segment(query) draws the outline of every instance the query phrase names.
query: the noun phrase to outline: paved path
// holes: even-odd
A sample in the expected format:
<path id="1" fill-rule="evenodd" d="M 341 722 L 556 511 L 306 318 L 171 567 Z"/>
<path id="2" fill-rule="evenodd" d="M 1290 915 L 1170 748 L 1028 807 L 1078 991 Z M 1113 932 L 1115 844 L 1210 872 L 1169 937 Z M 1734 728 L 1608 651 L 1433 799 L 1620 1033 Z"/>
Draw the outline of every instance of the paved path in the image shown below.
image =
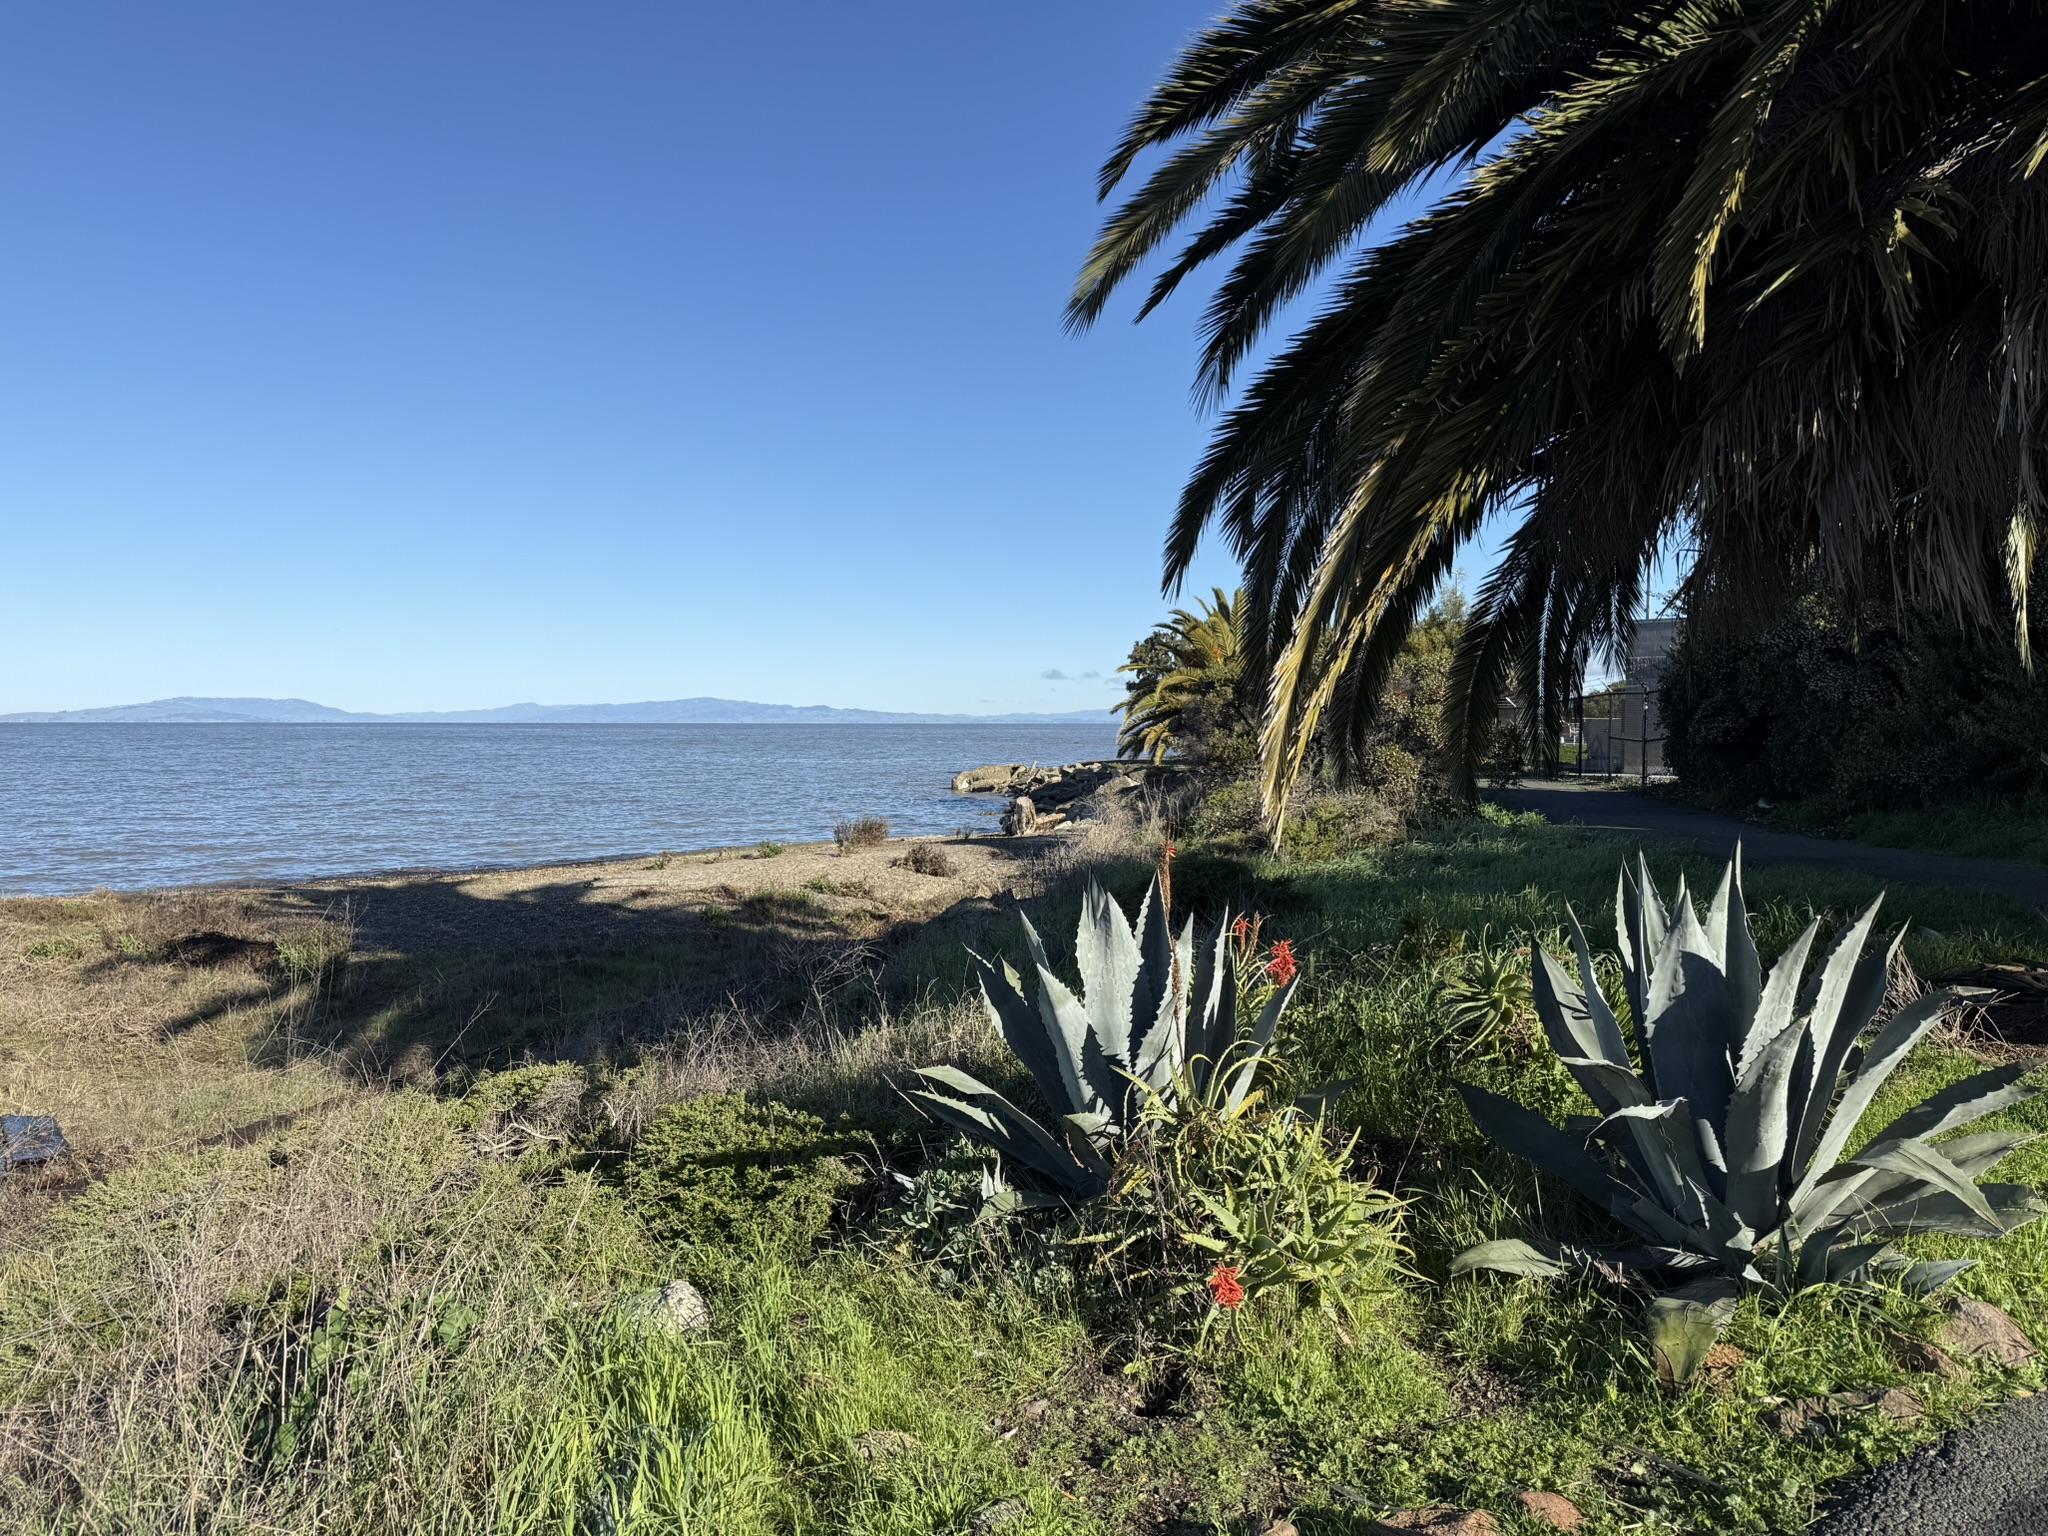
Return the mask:
<path id="1" fill-rule="evenodd" d="M 1884 884 L 1909 883 L 1959 887 L 2003 895 L 2037 912 L 2048 907 L 2048 866 L 2012 861 L 1968 858 L 1780 832 L 1722 815 L 1672 805 L 1660 799 L 1598 784 L 1544 780 L 1489 791 L 1489 798 L 1512 809 L 1538 812 L 1551 821 L 1693 844 L 1701 851 L 1724 858 L 1739 838 L 1746 866 L 1799 864 L 1852 871 Z"/>
<path id="2" fill-rule="evenodd" d="M 2048 1395 L 2007 1404 L 1984 1420 L 1912 1455 L 1844 1484 L 1812 1536 L 2043 1536 L 2048 1522 Z"/>

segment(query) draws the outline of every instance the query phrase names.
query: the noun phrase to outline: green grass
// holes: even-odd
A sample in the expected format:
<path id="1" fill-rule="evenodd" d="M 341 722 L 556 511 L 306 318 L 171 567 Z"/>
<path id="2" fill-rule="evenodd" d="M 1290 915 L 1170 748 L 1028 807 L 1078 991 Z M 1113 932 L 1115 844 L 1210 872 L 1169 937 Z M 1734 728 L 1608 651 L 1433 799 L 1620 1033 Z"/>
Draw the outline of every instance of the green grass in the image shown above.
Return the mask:
<path id="1" fill-rule="evenodd" d="M 1774 808 L 1767 818 L 1770 825 L 1781 830 L 1839 837 L 1881 846 L 1929 850 L 1955 855 L 2048 863 L 2048 796 L 2036 793 L 2020 799 L 1986 800 L 1912 811 L 1864 812 L 1846 815 L 1822 803 L 1805 803 Z"/>
<path id="2" fill-rule="evenodd" d="M 2043 1385 L 2039 1370 L 1911 1382 L 1931 1411 L 1917 1428 L 1854 1420 L 1822 1442 L 1782 1440 L 1764 1420 L 1778 1400 L 1903 1381 L 1880 1330 L 1927 1336 L 1938 1319 L 1927 1303 L 1889 1294 L 1875 1310 L 1820 1292 L 1780 1309 L 1746 1300 L 1729 1335 L 1746 1356 L 1723 1383 L 1674 1395 L 1658 1387 L 1625 1296 L 1593 1284 L 1446 1278 L 1451 1255 L 1484 1237 L 1600 1230 L 1570 1196 L 1478 1139 L 1452 1083 L 1431 934 L 1546 935 L 1575 907 L 1596 946 L 1608 944 L 1621 839 L 1497 814 L 1430 827 L 1410 842 L 1311 867 L 1205 855 L 1191 839 L 1175 869 L 1182 905 L 1255 907 L 1303 955 L 1307 977 L 1280 1044 L 1300 1081 L 1351 1080 L 1338 1118 L 1361 1131 L 1361 1169 L 1409 1199 L 1410 1275 L 1353 1319 L 1267 1307 L 1190 1344 L 1152 1337 L 1060 1266 L 951 1267 L 927 1256 L 887 1214 L 882 1154 L 910 1167 L 919 1149 L 871 1078 L 885 1055 L 854 1038 L 774 1091 L 827 1115 L 842 1103 L 874 1134 L 863 1184 L 815 1249 L 666 1248 L 642 1226 L 618 1176 L 622 1110 L 660 1074 L 618 1058 L 587 1069 L 470 1075 L 440 1091 L 361 1094 L 269 1137 L 141 1162 L 44 1208 L 0 1245 L 0 1505 L 22 1531 L 927 1533 L 965 1531 L 977 1512 L 1004 1503 L 1017 1533 L 1253 1532 L 1286 1514 L 1309 1536 L 1364 1532 L 1382 1512 L 1437 1500 L 1493 1509 L 1506 1531 L 1527 1533 L 1512 1496 L 1526 1486 L 1564 1491 L 1586 1513 L 1588 1532 L 1799 1532 L 1835 1479 L 1899 1454 L 2004 1393 Z M 2048 929 L 2025 909 L 1970 892 L 1914 889 L 1886 903 L 1922 973 L 1995 960 L 2048 960 Z M 1927 1240 L 1916 1251 L 1980 1259 L 1959 1284 L 2048 1338 L 2048 1229 L 1991 1245 Z M 1773 954 L 1813 915 L 1839 926 L 1875 889 L 1854 876 L 1772 867 L 1746 881 L 1763 949 Z M 953 1003 L 952 944 L 1014 947 L 1016 921 L 982 903 L 934 925 L 897 956 L 925 1018 Z M 614 1302 L 686 1270 L 703 1284 L 715 1319 L 708 1336 L 675 1343 L 619 1328 Z M 1475 1054 L 1455 1071 L 1557 1115 L 1585 1106 L 1541 1047 Z M 1974 1068 L 1963 1052 L 1927 1045 L 1899 1073 L 1865 1126 Z M 1653 846 L 1655 877 L 1712 882 L 1715 862 Z M 2047 1142 L 2015 1156 L 1998 1178 L 2048 1181 Z M 1067 926 L 1071 892 L 1033 913 L 1050 939 Z M 2038 1103 L 1987 1122 L 2048 1130 Z M 1147 878 L 1134 868 L 1115 877 L 1127 902 Z"/>

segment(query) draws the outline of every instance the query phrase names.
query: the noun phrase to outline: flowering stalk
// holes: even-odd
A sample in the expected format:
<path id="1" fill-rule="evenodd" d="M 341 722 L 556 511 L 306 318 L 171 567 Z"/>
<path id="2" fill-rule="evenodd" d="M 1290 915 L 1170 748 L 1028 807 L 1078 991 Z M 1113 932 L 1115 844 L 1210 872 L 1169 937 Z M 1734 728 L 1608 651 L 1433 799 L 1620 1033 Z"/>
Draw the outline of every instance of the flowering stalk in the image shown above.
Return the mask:
<path id="1" fill-rule="evenodd" d="M 1242 1307 L 1246 1297 L 1237 1266 L 1217 1265 L 1206 1283 L 1215 1305 L 1224 1309 L 1234 1311 Z"/>

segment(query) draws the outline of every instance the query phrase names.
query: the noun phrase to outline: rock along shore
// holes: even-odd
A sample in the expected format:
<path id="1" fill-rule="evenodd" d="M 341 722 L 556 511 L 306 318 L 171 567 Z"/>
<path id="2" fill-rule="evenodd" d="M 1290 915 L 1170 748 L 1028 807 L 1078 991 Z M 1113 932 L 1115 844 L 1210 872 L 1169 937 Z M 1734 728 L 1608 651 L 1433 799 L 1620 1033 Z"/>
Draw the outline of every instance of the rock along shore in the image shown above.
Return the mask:
<path id="1" fill-rule="evenodd" d="M 1004 833 L 1011 836 L 1040 835 L 1089 819 L 1090 802 L 1099 805 L 1104 798 L 1126 794 L 1180 772 L 1177 767 L 1112 760 L 1094 760 L 1063 765 L 1023 764 L 982 765 L 955 775 L 950 784 L 956 794 L 1008 794 L 1012 799 L 1000 822 Z"/>

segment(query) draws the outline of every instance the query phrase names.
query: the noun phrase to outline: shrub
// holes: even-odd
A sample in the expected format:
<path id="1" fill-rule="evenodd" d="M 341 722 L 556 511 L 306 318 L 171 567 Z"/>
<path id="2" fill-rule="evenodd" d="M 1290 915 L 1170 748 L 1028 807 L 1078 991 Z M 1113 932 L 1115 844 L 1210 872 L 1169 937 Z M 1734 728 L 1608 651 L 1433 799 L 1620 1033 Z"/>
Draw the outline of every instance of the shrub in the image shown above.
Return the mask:
<path id="1" fill-rule="evenodd" d="M 1809 596 L 1793 603 L 1768 626 L 1748 635 L 1718 633 L 1687 623 L 1664 675 L 1658 698 L 1668 760 L 1685 786 L 1741 802 L 1819 799 L 1843 815 L 1872 810 L 1907 810 L 1986 794 L 2016 796 L 2048 784 L 2048 768 L 2037 750 L 2048 735 L 2048 682 L 2027 669 L 2007 633 L 1970 632 L 1924 617 L 1888 625 L 1864 625 L 1835 603 Z M 2033 601 L 2035 633 L 2048 621 L 2048 602 L 2037 582 Z"/>
<path id="2" fill-rule="evenodd" d="M 1254 853 L 1265 846 L 1265 829 L 1257 784 L 1248 778 L 1222 784 L 1207 793 L 1195 811 L 1190 828 L 1198 844 L 1218 853 Z"/>
<path id="3" fill-rule="evenodd" d="M 765 839 L 756 844 L 755 854 L 757 858 L 766 859 L 777 857 L 787 852 L 787 844 Z"/>
<path id="4" fill-rule="evenodd" d="M 1282 830 L 1282 853 L 1290 862 L 1326 863 L 1366 846 L 1387 841 L 1398 833 L 1402 816 L 1392 804 L 1372 792 L 1355 789 L 1312 796 L 1292 814 Z"/>
<path id="5" fill-rule="evenodd" d="M 1422 775 L 1422 764 L 1413 753 L 1392 742 L 1385 742 L 1366 753 L 1362 768 L 1362 777 L 1366 783 L 1385 796 L 1405 803 L 1414 799 L 1419 789 Z"/>
<path id="6" fill-rule="evenodd" d="M 1320 1119 L 1283 1107 L 1255 1106 L 1250 1113 L 1230 1114 L 1213 1104 L 1191 1099 L 1175 1106 L 1155 1098 L 1150 1109 L 1161 1149 L 1157 1159 L 1133 1166 L 1109 1203 L 1132 1241 L 1125 1254 L 1142 1252 L 1147 1231 L 1179 1234 L 1180 1254 L 1163 1256 L 1167 1268 L 1181 1271 L 1171 1292 L 1201 1308 L 1205 1326 L 1216 1314 L 1272 1296 L 1330 1311 L 1351 1310 L 1366 1294 L 1385 1287 L 1406 1251 L 1402 1238 L 1404 1202 L 1349 1176 L 1357 1135 L 1333 1147 Z"/>
<path id="7" fill-rule="evenodd" d="M 755 1103 L 738 1094 L 712 1094 L 677 1104 L 654 1117 L 623 1164 L 620 1176 L 629 1200 L 652 1237 L 685 1248 L 727 1247 L 798 1255 L 812 1248 L 826 1230 L 840 1195 L 859 1180 L 845 1158 L 856 1146 L 849 1131 L 832 1132 L 816 1117 L 772 1101 Z"/>
<path id="8" fill-rule="evenodd" d="M 1460 1057 L 1496 1058 L 1525 1053 L 1529 1043 L 1527 1026 L 1534 1013 L 1534 999 L 1529 970 L 1530 949 L 1511 945 L 1489 945 L 1483 932 L 1479 944 L 1452 959 L 1440 990 L 1444 1018 Z"/>
<path id="9" fill-rule="evenodd" d="M 453 1110 L 452 1121 L 461 1128 L 477 1133 L 488 1145 L 513 1151 L 533 1142 L 581 1137 L 592 1123 L 600 1084 L 586 1068 L 572 1063 L 551 1063 L 483 1073 L 471 1083 Z"/>
<path id="10" fill-rule="evenodd" d="M 309 923 L 289 928 L 274 941 L 277 960 L 289 984 L 320 988 L 337 979 L 351 958 L 352 934 L 349 928 L 322 923 Z"/>
<path id="11" fill-rule="evenodd" d="M 834 828 L 834 839 L 841 854 L 884 845 L 890 836 L 890 826 L 886 819 L 878 816 L 863 816 L 837 823 Z"/>
<path id="12" fill-rule="evenodd" d="M 955 865 L 943 846 L 935 843 L 918 842 L 913 844 L 900 862 L 901 866 L 917 873 L 937 877 L 951 877 L 955 872 Z"/>

